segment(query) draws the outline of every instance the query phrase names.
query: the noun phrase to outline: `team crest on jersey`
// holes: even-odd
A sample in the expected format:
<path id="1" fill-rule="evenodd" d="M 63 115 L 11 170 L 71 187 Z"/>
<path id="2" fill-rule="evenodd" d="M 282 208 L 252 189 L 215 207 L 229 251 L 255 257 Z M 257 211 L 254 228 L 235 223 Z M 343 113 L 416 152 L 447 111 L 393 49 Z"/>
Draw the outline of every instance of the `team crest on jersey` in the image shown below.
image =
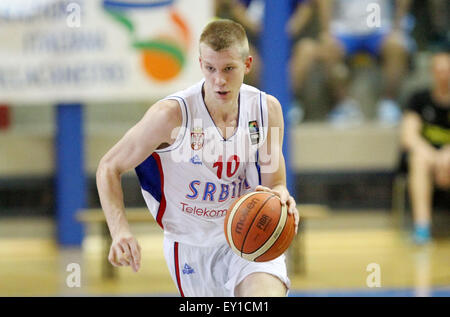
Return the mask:
<path id="1" fill-rule="evenodd" d="M 249 121 L 248 125 L 249 129 L 250 137 L 252 145 L 258 144 L 259 142 L 259 129 L 258 124 L 256 120 L 252 121 Z"/>
<path id="2" fill-rule="evenodd" d="M 204 136 L 203 129 L 201 128 L 194 128 L 192 132 L 191 133 L 191 148 L 194 150 L 199 150 L 203 147 L 204 141 Z"/>

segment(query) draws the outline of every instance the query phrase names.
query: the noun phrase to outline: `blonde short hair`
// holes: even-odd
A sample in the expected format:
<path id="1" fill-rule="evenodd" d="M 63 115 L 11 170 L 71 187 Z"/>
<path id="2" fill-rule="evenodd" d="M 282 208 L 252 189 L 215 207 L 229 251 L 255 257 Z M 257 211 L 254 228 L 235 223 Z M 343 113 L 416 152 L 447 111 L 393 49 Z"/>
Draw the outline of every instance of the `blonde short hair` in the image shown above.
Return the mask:
<path id="1" fill-rule="evenodd" d="M 242 50 L 243 60 L 249 55 L 249 50 L 248 39 L 245 31 L 241 24 L 240 24 L 228 19 L 219 19 L 213 21 L 206 25 L 200 37 L 200 43 L 204 43 L 217 52 L 231 47 L 234 45 L 238 45 Z"/>

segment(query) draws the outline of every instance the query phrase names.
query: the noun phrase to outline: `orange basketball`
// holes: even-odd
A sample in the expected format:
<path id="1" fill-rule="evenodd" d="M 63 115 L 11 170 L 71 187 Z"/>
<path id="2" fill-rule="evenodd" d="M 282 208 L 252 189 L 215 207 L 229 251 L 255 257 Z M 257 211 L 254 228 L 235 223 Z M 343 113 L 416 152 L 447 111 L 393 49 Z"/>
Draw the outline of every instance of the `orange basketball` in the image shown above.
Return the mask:
<path id="1" fill-rule="evenodd" d="M 230 207 L 225 218 L 224 227 L 225 235 L 228 243 L 234 252 L 245 259 L 250 261 L 261 262 L 269 261 L 276 258 L 285 252 L 291 243 L 295 233 L 294 215 L 288 213 L 286 206 L 282 207 L 280 199 L 276 195 L 271 193 L 258 191 L 249 193 L 236 200 Z"/>

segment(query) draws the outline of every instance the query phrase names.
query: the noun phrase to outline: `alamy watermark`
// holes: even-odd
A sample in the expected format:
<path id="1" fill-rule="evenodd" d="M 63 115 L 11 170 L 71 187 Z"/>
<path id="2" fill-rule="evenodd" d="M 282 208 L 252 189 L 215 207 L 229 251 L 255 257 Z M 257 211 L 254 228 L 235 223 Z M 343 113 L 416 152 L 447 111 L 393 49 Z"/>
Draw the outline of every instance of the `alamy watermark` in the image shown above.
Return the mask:
<path id="1" fill-rule="evenodd" d="M 66 8 L 66 12 L 68 13 L 66 20 L 67 26 L 71 28 L 77 28 L 81 27 L 81 6 L 77 3 L 72 2 L 68 4 Z"/>
<path id="2" fill-rule="evenodd" d="M 381 9 L 379 4 L 375 3 L 369 3 L 366 8 L 366 13 L 367 11 L 368 15 L 366 19 L 367 26 L 370 28 L 380 28 L 381 26 Z"/>
<path id="3" fill-rule="evenodd" d="M 377 287 L 377 288 L 381 287 L 381 268 L 379 264 L 375 263 L 371 263 L 367 265 L 366 270 L 366 271 L 371 273 L 366 277 L 366 283 L 367 287 L 372 288 Z"/>
<path id="4" fill-rule="evenodd" d="M 67 287 L 72 288 L 80 288 L 81 286 L 81 268 L 80 264 L 76 263 L 71 263 L 67 265 L 66 270 L 66 271 L 71 273 L 66 277 L 66 283 Z"/>

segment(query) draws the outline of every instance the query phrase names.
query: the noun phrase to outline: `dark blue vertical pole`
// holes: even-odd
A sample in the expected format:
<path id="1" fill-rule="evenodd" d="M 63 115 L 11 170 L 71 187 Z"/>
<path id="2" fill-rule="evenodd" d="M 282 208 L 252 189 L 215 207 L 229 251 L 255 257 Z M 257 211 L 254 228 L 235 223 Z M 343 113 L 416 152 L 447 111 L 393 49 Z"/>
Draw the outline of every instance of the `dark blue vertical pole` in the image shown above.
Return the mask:
<path id="1" fill-rule="evenodd" d="M 290 147 L 290 133 L 288 115 L 291 105 L 291 99 L 292 99 L 290 87 L 289 62 L 291 46 L 291 42 L 288 35 L 285 31 L 287 22 L 291 13 L 291 5 L 289 0 L 266 0 L 265 3 L 263 30 L 261 41 L 261 45 L 263 65 L 263 73 L 262 84 L 263 90 L 277 98 L 280 102 L 282 106 L 284 119 L 284 137 L 283 152 L 286 164 L 286 178 L 288 190 L 293 197 L 295 193 L 294 188 L 294 177 L 291 166 Z"/>
<path id="2" fill-rule="evenodd" d="M 57 224 L 57 234 L 59 244 L 63 246 L 77 246 L 81 245 L 83 232 L 81 224 L 74 218 L 77 211 L 85 207 L 85 196 L 86 190 L 84 168 L 83 115 L 83 108 L 81 104 L 60 104 L 56 106 L 56 122 L 57 128 L 55 145 L 56 165 L 56 202 Z"/>

